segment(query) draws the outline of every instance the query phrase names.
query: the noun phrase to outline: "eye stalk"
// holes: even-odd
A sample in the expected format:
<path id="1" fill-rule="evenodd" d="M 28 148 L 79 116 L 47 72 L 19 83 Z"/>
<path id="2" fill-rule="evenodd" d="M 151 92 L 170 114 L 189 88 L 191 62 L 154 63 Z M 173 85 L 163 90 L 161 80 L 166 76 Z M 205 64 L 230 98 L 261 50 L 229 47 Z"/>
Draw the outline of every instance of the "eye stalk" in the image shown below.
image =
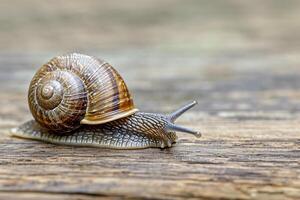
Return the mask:
<path id="1" fill-rule="evenodd" d="M 197 103 L 198 102 L 194 101 L 190 103 L 185 105 L 186 106 L 181 107 L 172 113 L 168 115 L 167 116 L 168 123 L 166 127 L 165 126 L 166 131 L 174 131 L 186 133 L 191 134 L 199 138 L 200 136 L 201 138 L 201 133 L 197 131 L 195 131 L 185 127 L 183 127 L 179 125 L 174 124 L 175 121 L 184 113 L 196 105 Z"/>

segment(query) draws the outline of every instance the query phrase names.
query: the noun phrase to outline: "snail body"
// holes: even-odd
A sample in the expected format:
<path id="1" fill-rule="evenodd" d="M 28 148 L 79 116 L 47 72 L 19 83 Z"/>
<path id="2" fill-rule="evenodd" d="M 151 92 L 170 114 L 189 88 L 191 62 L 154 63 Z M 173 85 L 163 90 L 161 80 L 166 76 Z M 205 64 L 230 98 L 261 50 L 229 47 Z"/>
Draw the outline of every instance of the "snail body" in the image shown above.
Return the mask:
<path id="1" fill-rule="evenodd" d="M 179 131 L 193 134 L 200 137 L 200 133 L 188 129 L 174 124 L 174 121 L 182 114 L 197 103 L 193 102 L 168 115 L 139 112 L 134 105 L 133 100 L 125 83 L 121 76 L 111 65 L 104 61 L 82 54 L 73 53 L 67 55 L 55 57 L 41 67 L 34 76 L 29 86 L 28 99 L 29 108 L 35 120 L 31 120 L 12 130 L 12 134 L 19 137 L 44 141 L 54 143 L 68 145 L 95 146 L 100 147 L 130 149 L 135 148 L 158 147 L 162 148 L 171 146 L 175 142 L 177 137 L 175 132 Z"/>

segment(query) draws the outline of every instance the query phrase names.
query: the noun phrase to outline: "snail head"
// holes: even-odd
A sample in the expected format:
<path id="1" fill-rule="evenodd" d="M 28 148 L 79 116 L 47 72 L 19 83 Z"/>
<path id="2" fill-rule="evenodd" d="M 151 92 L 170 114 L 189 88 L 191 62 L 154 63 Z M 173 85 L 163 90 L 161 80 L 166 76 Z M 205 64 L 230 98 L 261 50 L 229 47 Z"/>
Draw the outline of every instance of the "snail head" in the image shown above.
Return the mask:
<path id="1" fill-rule="evenodd" d="M 167 120 L 167 123 L 165 127 L 165 131 L 170 132 L 179 132 L 191 134 L 197 137 L 201 137 L 201 133 L 200 132 L 189 129 L 189 128 L 178 125 L 175 124 L 175 121 L 184 113 L 196 105 L 198 103 L 195 101 L 192 102 L 186 105 L 181 107 L 172 113 L 166 116 Z"/>

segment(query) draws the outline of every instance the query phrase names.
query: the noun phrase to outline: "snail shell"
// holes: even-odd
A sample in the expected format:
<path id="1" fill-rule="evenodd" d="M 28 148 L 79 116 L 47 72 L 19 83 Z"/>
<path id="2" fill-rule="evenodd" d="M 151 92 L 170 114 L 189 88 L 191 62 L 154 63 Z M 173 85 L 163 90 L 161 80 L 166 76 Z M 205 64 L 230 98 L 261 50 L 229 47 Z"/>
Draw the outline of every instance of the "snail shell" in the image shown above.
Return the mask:
<path id="1" fill-rule="evenodd" d="M 102 60 L 90 56 L 74 53 L 55 57 L 41 67 L 34 76 L 30 84 L 28 95 L 28 100 L 30 111 L 37 122 L 44 127 L 56 132 L 69 132 L 78 128 L 82 124 L 101 124 L 125 117 L 131 115 L 137 111 L 134 105 L 133 100 L 124 81 L 117 71 L 109 64 Z"/>

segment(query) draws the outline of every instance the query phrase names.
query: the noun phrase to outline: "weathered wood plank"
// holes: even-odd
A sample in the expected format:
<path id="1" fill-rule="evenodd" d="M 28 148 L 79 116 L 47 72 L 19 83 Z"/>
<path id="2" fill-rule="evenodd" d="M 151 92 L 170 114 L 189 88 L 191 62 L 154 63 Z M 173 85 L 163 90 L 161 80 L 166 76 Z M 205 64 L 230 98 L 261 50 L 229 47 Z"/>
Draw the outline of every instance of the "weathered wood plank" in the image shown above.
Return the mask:
<path id="1" fill-rule="evenodd" d="M 8 197 L 38 199 L 55 198 L 59 199 L 70 198 L 137 198 L 176 199 L 188 198 L 203 199 L 211 198 L 236 199 L 300 199 L 300 147 L 299 128 L 300 116 L 297 111 L 299 98 L 298 91 L 300 80 L 291 78 L 293 74 L 300 74 L 297 70 L 281 74 L 281 69 L 273 68 L 265 77 L 259 76 L 236 76 L 220 79 L 206 81 L 191 75 L 189 88 L 179 86 L 188 79 L 179 79 L 180 71 L 168 81 L 156 80 L 152 87 L 141 88 L 137 81 L 132 88 L 139 104 L 148 111 L 158 111 L 167 112 L 177 107 L 187 99 L 199 99 L 199 106 L 182 117 L 178 123 L 203 131 L 203 137 L 198 139 L 188 135 L 179 134 L 179 141 L 173 148 L 164 150 L 156 149 L 133 150 L 131 151 L 59 146 L 11 137 L 7 134 L 10 128 L 14 127 L 31 117 L 26 100 L 26 88 L 30 78 L 13 90 L 8 90 L 2 84 L 0 98 L 1 105 L 5 105 L 0 110 L 0 199 Z M 282 86 L 280 80 L 287 82 L 291 87 Z M 124 77 L 130 77 L 131 72 L 124 71 Z M 152 83 L 151 76 L 145 82 Z M 15 73 L 24 73 L 16 68 Z M 34 69 L 28 68 L 29 72 L 33 74 Z M 205 88 L 198 87 L 206 83 Z M 270 79 L 261 84 L 260 81 Z M 260 73 L 267 73 L 262 69 Z M 169 81 L 175 84 L 168 84 Z"/>
<path id="2" fill-rule="evenodd" d="M 17 191 L 13 191 L 11 192 L 1 192 L 0 195 L 0 199 L 6 199 L 23 200 L 42 199 L 49 200 L 66 199 L 70 199 L 70 200 L 74 199 L 79 200 L 85 200 L 104 199 L 114 200 L 119 199 L 125 199 L 121 197 L 111 197 L 95 195 L 85 195 L 73 193 L 74 194 L 70 194 L 50 193 L 44 193 L 28 191 L 24 192 Z"/>
<path id="3" fill-rule="evenodd" d="M 300 116 L 298 110 L 300 80 L 291 77 L 300 73 L 296 70 L 282 74 L 280 69 L 275 68 L 267 72 L 253 68 L 266 76 L 243 76 L 237 71 L 238 80 L 235 76 L 220 79 L 205 81 L 192 74 L 189 80 L 191 84 L 188 88 L 180 86 L 188 79 L 180 79 L 180 72 L 176 72 L 174 77 L 167 80 L 156 80 L 152 87 L 140 87 L 137 81 L 132 88 L 139 105 L 149 111 L 157 111 L 168 112 L 177 107 L 187 99 L 199 99 L 199 106 L 179 119 L 178 123 L 203 131 L 203 137 L 198 139 L 189 135 L 179 134 L 179 141 L 173 148 L 164 150 L 154 149 L 134 150 L 130 151 L 60 146 L 11 137 L 7 134 L 9 129 L 31 118 L 26 101 L 26 88 L 30 78 L 22 76 L 16 76 L 22 79 L 29 79 L 12 90 L 7 90 L 2 83 L 0 98 L 1 105 L 5 105 L 0 110 L 0 198 L 6 198 L 11 197 L 37 199 L 54 197 L 58 199 L 69 198 L 83 198 L 87 197 L 91 199 L 98 197 L 123 198 L 149 198 L 166 199 L 199 198 L 246 199 L 300 199 L 300 147 L 299 128 Z M 124 71 L 124 76 L 128 78 L 133 71 Z M 144 80 L 147 84 L 152 84 L 151 76 Z M 24 73 L 16 68 L 15 74 Z M 28 71 L 33 74 L 34 70 L 29 67 Z M 282 84 L 282 80 L 292 87 Z M 206 83 L 205 88 L 198 87 Z M 261 80 L 270 80 L 262 83 Z"/>
<path id="4" fill-rule="evenodd" d="M 300 140 L 294 132 L 299 121 L 279 123 L 275 121 L 262 122 L 258 121 L 238 122 L 230 120 L 221 120 L 211 119 L 203 121 L 199 127 L 207 134 L 204 138 L 198 139 L 185 135 L 180 134 L 180 139 L 174 148 L 164 150 L 156 149 L 151 149 L 127 151 L 90 148 L 80 148 L 60 146 L 2 136 L 0 167 L 1 178 L 0 183 L 2 192 L 25 192 L 59 194 L 80 194 L 123 197 L 164 198 L 172 199 L 177 198 L 235 198 L 248 199 L 253 198 L 262 199 L 266 198 L 291 199 L 300 198 L 299 162 L 300 158 Z M 278 124 L 275 134 L 267 135 L 270 131 L 274 123 Z M 181 123 L 189 124 L 185 120 Z"/>

